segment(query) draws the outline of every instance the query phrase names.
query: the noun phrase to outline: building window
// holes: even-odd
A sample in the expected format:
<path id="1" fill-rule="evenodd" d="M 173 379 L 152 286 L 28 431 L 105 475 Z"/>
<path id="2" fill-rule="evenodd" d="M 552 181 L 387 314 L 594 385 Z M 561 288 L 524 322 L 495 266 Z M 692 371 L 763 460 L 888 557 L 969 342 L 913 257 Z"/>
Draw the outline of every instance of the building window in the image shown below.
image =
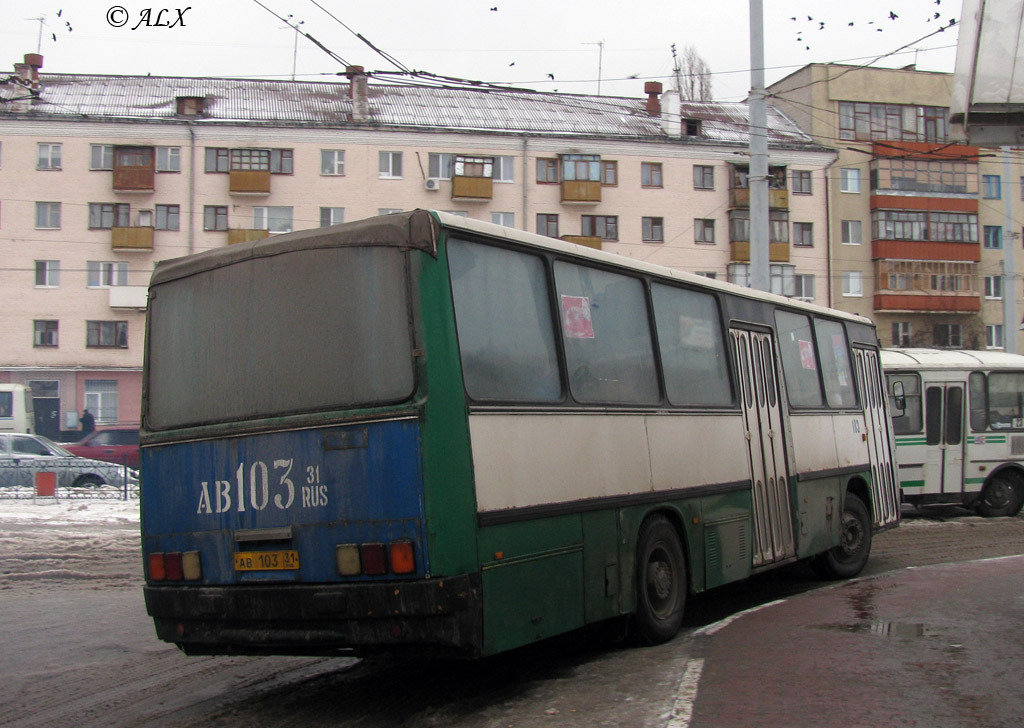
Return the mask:
<path id="1" fill-rule="evenodd" d="M 230 150 L 226 148 L 208 148 L 205 149 L 205 172 L 210 173 L 228 173 L 230 170 L 230 161 L 231 159 Z"/>
<path id="2" fill-rule="evenodd" d="M 321 149 L 321 175 L 328 176 L 343 176 L 345 172 L 344 164 L 345 160 L 345 150 Z"/>
<path id="3" fill-rule="evenodd" d="M 386 215 L 400 213 L 404 211 L 400 208 L 378 208 L 377 214 L 381 216 Z"/>
<path id="4" fill-rule="evenodd" d="M 707 278 L 713 280 L 717 280 L 717 273 L 710 271 L 695 271 L 696 275 Z"/>
<path id="5" fill-rule="evenodd" d="M 617 216 L 591 215 L 583 215 L 581 219 L 581 234 L 584 236 L 599 237 L 605 241 L 614 241 L 618 240 L 617 226 Z"/>
<path id="6" fill-rule="evenodd" d="M 175 205 L 157 204 L 155 207 L 155 222 L 154 227 L 158 230 L 165 230 L 176 231 L 180 229 L 180 205 Z"/>
<path id="7" fill-rule="evenodd" d="M 87 287 L 92 288 L 105 288 L 128 285 L 128 262 L 87 261 Z"/>
<path id="8" fill-rule="evenodd" d="M 493 179 L 497 182 L 514 182 L 515 157 L 511 156 L 497 156 L 493 158 L 494 160 L 494 172 Z"/>
<path id="9" fill-rule="evenodd" d="M 42 288 L 55 288 L 59 286 L 60 263 L 56 260 L 35 260 L 35 286 Z"/>
<path id="10" fill-rule="evenodd" d="M 750 265 L 746 263 L 734 263 L 727 266 L 727 278 L 728 282 L 744 287 L 750 287 Z"/>
<path id="11" fill-rule="evenodd" d="M 892 346 L 905 348 L 912 346 L 911 337 L 911 327 L 910 322 L 904 321 L 897 321 L 892 324 Z"/>
<path id="12" fill-rule="evenodd" d="M 444 180 L 450 180 L 452 176 L 452 166 L 455 155 L 448 153 L 429 153 L 428 158 L 428 177 Z"/>
<path id="13" fill-rule="evenodd" d="M 962 348 L 962 329 L 961 324 L 935 324 L 933 328 L 933 346 L 940 348 Z"/>
<path id="14" fill-rule="evenodd" d="M 802 170 L 792 170 L 792 192 L 795 194 L 801 194 L 808 195 L 812 194 L 812 180 L 810 171 Z"/>
<path id="15" fill-rule="evenodd" d="M 90 170 L 94 170 L 109 171 L 113 169 L 113 145 L 106 145 L 94 144 L 90 146 Z"/>
<path id="16" fill-rule="evenodd" d="M 663 188 L 662 163 L 643 162 L 641 165 L 641 177 L 642 187 L 649 188 Z"/>
<path id="17" fill-rule="evenodd" d="M 1003 281 L 1001 276 L 985 276 L 984 280 L 985 292 L 985 297 L 989 299 L 1002 299 L 1002 285 Z"/>
<path id="18" fill-rule="evenodd" d="M 694 219 L 694 230 L 695 242 L 699 244 L 715 244 L 715 219 Z"/>
<path id="19" fill-rule="evenodd" d="M 468 218 L 468 211 L 462 210 L 453 210 L 443 210 L 443 212 L 454 215 L 464 218 Z"/>
<path id="20" fill-rule="evenodd" d="M 119 418 L 118 399 L 118 380 L 94 380 L 86 379 L 84 386 L 84 406 L 93 414 L 98 423 L 117 423 Z"/>
<path id="21" fill-rule="evenodd" d="M 45 143 L 39 143 L 38 148 L 37 169 L 42 170 L 61 170 L 61 144 Z"/>
<path id="22" fill-rule="evenodd" d="M 61 203 L 57 202 L 36 202 L 36 229 L 60 229 L 61 225 Z"/>
<path id="23" fill-rule="evenodd" d="M 550 158 L 538 158 L 536 162 L 537 184 L 558 184 L 558 160 Z"/>
<path id="24" fill-rule="evenodd" d="M 878 140 L 932 142 L 943 143 L 947 140 L 948 108 L 939 107 L 853 102 L 840 102 L 839 117 L 839 139 L 867 141 Z"/>
<path id="25" fill-rule="evenodd" d="M 694 165 L 693 169 L 694 183 L 694 188 L 699 189 L 714 190 L 714 167 L 705 165 Z"/>
<path id="26" fill-rule="evenodd" d="M 402 179 L 402 152 L 382 151 L 379 154 L 379 178 L 384 179 Z"/>
<path id="27" fill-rule="evenodd" d="M 1001 199 L 1001 177 L 998 175 L 982 175 L 982 194 L 985 199 Z"/>
<path id="28" fill-rule="evenodd" d="M 809 300 L 813 300 L 815 295 L 814 288 L 814 280 L 815 278 L 813 274 L 797 274 L 795 277 L 794 296 L 800 298 Z"/>
<path id="29" fill-rule="evenodd" d="M 1002 240 L 1002 227 L 998 226 L 985 225 L 983 228 L 983 246 L 987 249 L 1002 249 L 1003 245 Z"/>
<path id="30" fill-rule="evenodd" d="M 813 224 L 804 222 L 795 222 L 793 225 L 793 245 L 799 247 L 813 247 Z"/>
<path id="31" fill-rule="evenodd" d="M 203 229 L 206 231 L 226 231 L 228 228 L 228 210 L 227 206 L 212 206 L 208 205 L 204 207 L 204 225 Z"/>
<path id="32" fill-rule="evenodd" d="M 58 347 L 58 321 L 54 320 L 34 320 L 34 347 Z"/>
<path id="33" fill-rule="evenodd" d="M 514 213 L 510 212 L 491 212 L 491 222 L 503 226 L 513 228 L 515 228 Z"/>
<path id="34" fill-rule="evenodd" d="M 778 295 L 789 296 L 791 297 L 796 295 L 795 275 L 795 267 L 791 265 L 770 265 L 769 269 L 770 279 L 770 292 Z"/>
<path id="35" fill-rule="evenodd" d="M 860 220 L 841 220 L 841 243 L 845 245 L 860 245 L 862 242 L 862 224 Z"/>
<path id="36" fill-rule="evenodd" d="M 537 214 L 537 233 L 543 235 L 555 238 L 559 236 L 558 214 Z"/>
<path id="37" fill-rule="evenodd" d="M 617 171 L 617 161 L 601 161 L 601 182 L 602 186 L 617 186 L 618 182 Z"/>
<path id="38" fill-rule="evenodd" d="M 339 224 L 344 223 L 344 208 L 340 207 L 320 207 L 320 227 L 326 227 Z"/>
<path id="39" fill-rule="evenodd" d="M 986 325 L 986 348 L 991 349 L 1000 349 L 1004 348 L 1003 337 L 1003 325 L 998 324 L 996 325 Z"/>
<path id="40" fill-rule="evenodd" d="M 492 179 L 494 164 L 493 157 L 470 156 L 456 155 L 453 162 L 453 175 L 456 177 L 462 177 Z"/>
<path id="41" fill-rule="evenodd" d="M 962 160 L 945 160 L 941 161 L 884 157 L 870 161 L 870 189 L 898 192 L 945 193 L 969 194 L 976 195 L 978 185 L 977 162 L 970 163 Z"/>
<path id="42" fill-rule="evenodd" d="M 89 219 L 88 223 L 89 229 L 110 229 L 114 227 L 128 227 L 130 223 L 130 205 L 126 203 L 89 203 Z"/>
<path id="43" fill-rule="evenodd" d="M 841 183 L 840 188 L 841 192 L 846 193 L 860 193 L 861 189 L 860 170 L 857 168 L 840 168 L 840 179 Z"/>
<path id="44" fill-rule="evenodd" d="M 569 181 L 591 181 L 605 184 L 605 167 L 601 162 L 600 155 L 566 154 L 561 157 L 562 180 Z"/>
<path id="45" fill-rule="evenodd" d="M 157 146 L 155 168 L 156 172 L 181 172 L 181 148 L 176 146 Z"/>
<path id="46" fill-rule="evenodd" d="M 270 171 L 270 149 L 232 149 L 230 153 L 231 167 L 231 171 Z"/>
<path id="47" fill-rule="evenodd" d="M 848 297 L 860 297 L 863 295 L 862 280 L 862 273 L 858 271 L 847 271 L 842 273 L 842 295 Z"/>
<path id="48" fill-rule="evenodd" d="M 642 217 L 642 241 L 649 243 L 664 243 L 663 217 Z"/>
<path id="49" fill-rule="evenodd" d="M 289 206 L 253 206 L 253 228 L 259 230 L 267 230 L 273 234 L 291 232 L 293 228 L 293 208 Z"/>
<path id="50" fill-rule="evenodd" d="M 128 348 L 128 321 L 87 321 L 87 340 L 86 347 L 91 348 Z"/>

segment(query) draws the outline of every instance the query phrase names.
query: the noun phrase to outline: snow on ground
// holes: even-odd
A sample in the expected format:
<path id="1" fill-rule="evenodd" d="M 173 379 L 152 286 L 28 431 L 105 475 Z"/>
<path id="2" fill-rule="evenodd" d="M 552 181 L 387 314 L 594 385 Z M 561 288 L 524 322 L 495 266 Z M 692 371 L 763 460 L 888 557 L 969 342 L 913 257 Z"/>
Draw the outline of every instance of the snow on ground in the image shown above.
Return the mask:
<path id="1" fill-rule="evenodd" d="M 0 524 L 42 522 L 53 525 L 77 524 L 81 525 L 90 524 L 100 525 L 107 524 L 139 524 L 139 498 L 124 499 L 115 497 L 107 498 L 83 497 L 81 495 L 68 493 L 59 498 L 33 498 L 30 490 L 16 498 L 8 497 L 0 497 Z"/>

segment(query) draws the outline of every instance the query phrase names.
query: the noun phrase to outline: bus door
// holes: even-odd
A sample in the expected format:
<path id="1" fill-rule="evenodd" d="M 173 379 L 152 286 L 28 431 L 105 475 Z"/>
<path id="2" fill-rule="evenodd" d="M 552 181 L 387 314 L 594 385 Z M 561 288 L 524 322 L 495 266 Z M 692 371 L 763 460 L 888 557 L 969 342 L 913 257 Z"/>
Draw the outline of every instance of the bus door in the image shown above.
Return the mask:
<path id="1" fill-rule="evenodd" d="M 855 366 L 863 404 L 869 457 L 872 476 L 871 493 L 875 518 L 878 525 L 884 525 L 897 521 L 900 514 L 899 495 L 895 459 L 895 441 L 890 418 L 887 413 L 884 381 L 877 351 L 854 348 Z"/>
<path id="2" fill-rule="evenodd" d="M 758 567 L 795 556 L 795 547 L 790 500 L 782 405 L 777 378 L 778 366 L 772 334 L 733 328 L 730 332 L 739 380 L 752 490 L 753 530 L 753 566 Z"/>
<path id="3" fill-rule="evenodd" d="M 928 382 L 925 389 L 925 430 L 927 447 L 924 468 L 925 490 L 930 493 L 961 493 L 963 488 L 964 443 L 964 386 L 962 382 Z"/>

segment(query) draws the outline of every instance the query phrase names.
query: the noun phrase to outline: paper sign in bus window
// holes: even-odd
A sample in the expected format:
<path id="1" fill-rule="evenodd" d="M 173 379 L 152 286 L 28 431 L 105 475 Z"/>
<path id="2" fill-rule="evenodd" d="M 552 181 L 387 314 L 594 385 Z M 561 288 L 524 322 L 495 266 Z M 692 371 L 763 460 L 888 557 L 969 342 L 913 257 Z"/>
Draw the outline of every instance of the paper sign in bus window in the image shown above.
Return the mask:
<path id="1" fill-rule="evenodd" d="M 592 321 L 590 301 L 588 297 L 561 295 L 561 302 L 564 332 L 567 338 L 586 339 L 594 339 L 595 335 Z"/>
<path id="2" fill-rule="evenodd" d="M 800 354 L 801 364 L 804 369 L 811 370 L 816 370 L 816 363 L 814 349 L 811 341 L 802 340 L 798 340 Z"/>

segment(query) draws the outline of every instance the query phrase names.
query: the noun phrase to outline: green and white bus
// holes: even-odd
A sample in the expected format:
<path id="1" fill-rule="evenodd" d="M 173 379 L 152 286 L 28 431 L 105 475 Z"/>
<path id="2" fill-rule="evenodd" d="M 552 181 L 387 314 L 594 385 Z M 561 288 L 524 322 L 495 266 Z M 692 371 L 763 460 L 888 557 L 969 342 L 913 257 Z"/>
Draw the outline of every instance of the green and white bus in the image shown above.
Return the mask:
<path id="1" fill-rule="evenodd" d="M 886 349 L 881 353 L 895 432 L 903 500 L 915 505 L 940 504 L 963 504 L 986 516 L 1015 516 L 1024 504 L 1024 356 L 993 351 L 914 349 Z"/>
<path id="2" fill-rule="evenodd" d="M 875 331 L 870 320 L 543 237 L 447 214 L 420 210 L 242 244 L 158 264 L 150 285 L 142 433 L 142 524 L 146 569 L 145 599 L 159 636 L 191 654 L 336 654 L 345 650 L 438 649 L 473 657 L 492 654 L 600 621 L 627 621 L 640 642 L 663 642 L 678 632 L 687 596 L 803 559 L 831 578 L 855 576 L 868 559 L 873 532 L 898 525 L 899 503 L 892 442 Z"/>

